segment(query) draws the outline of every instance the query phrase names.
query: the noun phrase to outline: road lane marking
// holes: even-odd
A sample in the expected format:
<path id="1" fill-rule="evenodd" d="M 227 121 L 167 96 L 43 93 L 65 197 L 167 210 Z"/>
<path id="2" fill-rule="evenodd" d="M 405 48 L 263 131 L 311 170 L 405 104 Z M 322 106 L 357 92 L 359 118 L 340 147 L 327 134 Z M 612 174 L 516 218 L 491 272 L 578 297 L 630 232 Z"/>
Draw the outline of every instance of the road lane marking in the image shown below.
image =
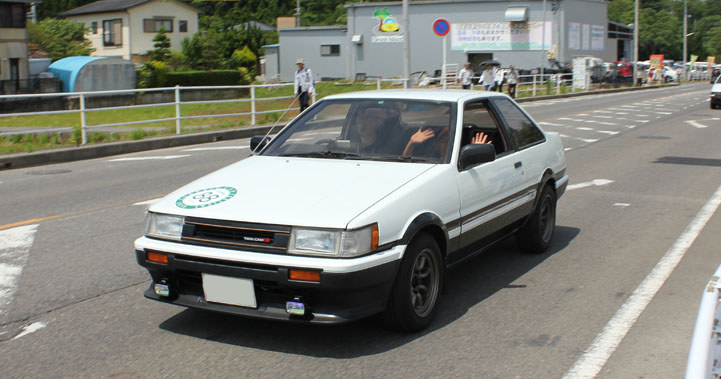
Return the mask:
<path id="1" fill-rule="evenodd" d="M 89 209 L 69 212 L 38 218 L 21 221 L 3 225 L 0 225 L 0 231 L 16 227 L 37 223 L 54 219 L 73 216 L 90 213 L 97 211 L 128 205 L 128 203 L 114 203 L 108 205 Z M 137 202 L 162 197 L 165 195 L 154 195 L 134 200 L 129 204 L 133 204 Z"/>
<path id="2" fill-rule="evenodd" d="M 11 302 L 16 291 L 21 274 L 26 262 L 31 248 L 33 244 L 38 225 L 36 224 L 0 231 L 0 314 L 7 312 L 8 307 Z"/>
<path id="3" fill-rule="evenodd" d="M 613 206 L 622 207 L 628 207 L 631 205 L 628 203 L 614 203 Z"/>
<path id="4" fill-rule="evenodd" d="M 603 179 L 594 179 L 594 180 L 587 182 L 580 183 L 569 185 L 567 186 L 567 190 L 571 190 L 575 189 L 588 187 L 593 186 L 601 186 L 609 184 L 614 182 L 613 180 Z"/>
<path id="5" fill-rule="evenodd" d="M 136 157 L 120 158 L 108 160 L 110 162 L 132 161 L 155 160 L 165 160 L 181 158 L 190 156 L 192 155 L 171 155 L 169 156 L 156 156 L 140 157 Z"/>
<path id="6" fill-rule="evenodd" d="M 699 123 L 698 121 L 714 120 L 715 121 L 720 119 L 718 118 L 708 118 L 710 119 L 694 120 L 690 120 L 684 121 L 688 124 L 695 127 L 696 128 L 706 128 L 709 126 Z"/>
<path id="7" fill-rule="evenodd" d="M 564 377 L 564 379 L 587 378 L 594 378 L 600 371 L 655 295 L 668 278 L 710 219 L 715 213 L 721 203 L 721 185 L 694 218 L 674 244 L 657 263 L 650 273 L 644 279 L 604 327 L 591 344 Z"/>
<path id="8" fill-rule="evenodd" d="M 204 151 L 225 150 L 234 150 L 249 149 L 249 147 L 245 146 L 224 146 L 222 147 L 208 147 L 194 148 L 182 150 L 180 151 L 184 152 L 189 152 Z"/>
<path id="9" fill-rule="evenodd" d="M 23 331 L 14 337 L 13 338 L 13 339 L 17 339 L 26 335 L 27 335 L 44 328 L 48 325 L 42 322 L 36 322 L 27 326 L 23 327 Z"/>

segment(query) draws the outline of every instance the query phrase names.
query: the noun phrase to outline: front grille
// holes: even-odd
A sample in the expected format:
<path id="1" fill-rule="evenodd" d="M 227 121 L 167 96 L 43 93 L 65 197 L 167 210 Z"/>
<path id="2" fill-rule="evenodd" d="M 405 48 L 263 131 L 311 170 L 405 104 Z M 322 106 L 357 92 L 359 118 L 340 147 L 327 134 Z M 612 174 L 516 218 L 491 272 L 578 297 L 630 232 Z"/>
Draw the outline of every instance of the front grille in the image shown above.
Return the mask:
<path id="1" fill-rule="evenodd" d="M 186 243 L 256 252 L 283 254 L 287 252 L 290 233 L 290 227 L 286 226 L 246 223 L 220 220 L 202 219 L 186 217 L 183 229 L 181 240 Z"/>

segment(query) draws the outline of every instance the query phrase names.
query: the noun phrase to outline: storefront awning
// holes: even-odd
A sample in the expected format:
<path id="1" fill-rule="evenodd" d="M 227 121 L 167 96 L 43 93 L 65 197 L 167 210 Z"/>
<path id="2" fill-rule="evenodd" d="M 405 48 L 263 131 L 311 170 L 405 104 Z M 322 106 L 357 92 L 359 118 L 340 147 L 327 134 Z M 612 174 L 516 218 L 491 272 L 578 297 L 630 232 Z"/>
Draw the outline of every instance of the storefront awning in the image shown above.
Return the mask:
<path id="1" fill-rule="evenodd" d="M 510 21 L 514 22 L 523 21 L 528 21 L 528 7 L 508 7 L 505 13 L 505 21 Z"/>

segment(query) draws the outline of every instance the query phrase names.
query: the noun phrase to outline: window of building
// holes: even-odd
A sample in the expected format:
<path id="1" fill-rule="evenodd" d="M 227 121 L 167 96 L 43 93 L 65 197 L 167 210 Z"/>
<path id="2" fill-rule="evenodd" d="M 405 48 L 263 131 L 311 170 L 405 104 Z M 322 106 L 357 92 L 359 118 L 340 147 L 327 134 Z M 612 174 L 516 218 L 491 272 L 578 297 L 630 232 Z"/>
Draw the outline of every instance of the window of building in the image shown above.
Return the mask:
<path id="1" fill-rule="evenodd" d="M 90 33 L 93 34 L 97 34 L 97 22 L 91 22 L 90 29 Z"/>
<path id="2" fill-rule="evenodd" d="M 167 34 L 173 32 L 173 23 L 172 19 L 164 18 L 154 18 L 152 19 L 144 19 L 143 22 L 144 28 L 144 32 L 149 33 L 156 33 L 162 29 L 164 29 Z"/>
<path id="3" fill-rule="evenodd" d="M 180 20 L 179 23 L 179 32 L 187 32 L 188 30 L 187 20 Z"/>
<path id="4" fill-rule="evenodd" d="M 122 19 L 113 19 L 111 20 L 103 20 L 103 40 L 104 46 L 122 46 Z"/>
<path id="5" fill-rule="evenodd" d="M 25 17 L 25 13 L 24 4 L 16 3 L 0 3 L 0 27 L 5 28 L 26 28 Z"/>
<path id="6" fill-rule="evenodd" d="M 339 56 L 340 54 L 340 45 L 321 45 L 321 56 Z"/>

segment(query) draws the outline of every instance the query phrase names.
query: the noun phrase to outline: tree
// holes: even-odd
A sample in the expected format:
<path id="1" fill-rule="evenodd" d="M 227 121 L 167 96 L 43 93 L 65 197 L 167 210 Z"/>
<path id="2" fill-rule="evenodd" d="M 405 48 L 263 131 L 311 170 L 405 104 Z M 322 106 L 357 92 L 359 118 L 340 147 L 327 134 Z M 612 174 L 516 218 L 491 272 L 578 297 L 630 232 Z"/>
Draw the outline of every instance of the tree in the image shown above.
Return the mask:
<path id="1" fill-rule="evenodd" d="M 164 27 L 161 27 L 153 39 L 154 45 L 154 49 L 148 51 L 151 60 L 156 61 L 165 62 L 170 55 L 170 50 L 171 42 L 166 33 Z"/>
<path id="2" fill-rule="evenodd" d="M 48 54 L 51 59 L 56 60 L 70 56 L 87 56 L 94 51 L 89 40 L 84 37 L 86 30 L 83 23 L 78 23 L 67 20 L 47 19 L 36 23 L 28 23 L 29 42 L 36 45 Z"/>

